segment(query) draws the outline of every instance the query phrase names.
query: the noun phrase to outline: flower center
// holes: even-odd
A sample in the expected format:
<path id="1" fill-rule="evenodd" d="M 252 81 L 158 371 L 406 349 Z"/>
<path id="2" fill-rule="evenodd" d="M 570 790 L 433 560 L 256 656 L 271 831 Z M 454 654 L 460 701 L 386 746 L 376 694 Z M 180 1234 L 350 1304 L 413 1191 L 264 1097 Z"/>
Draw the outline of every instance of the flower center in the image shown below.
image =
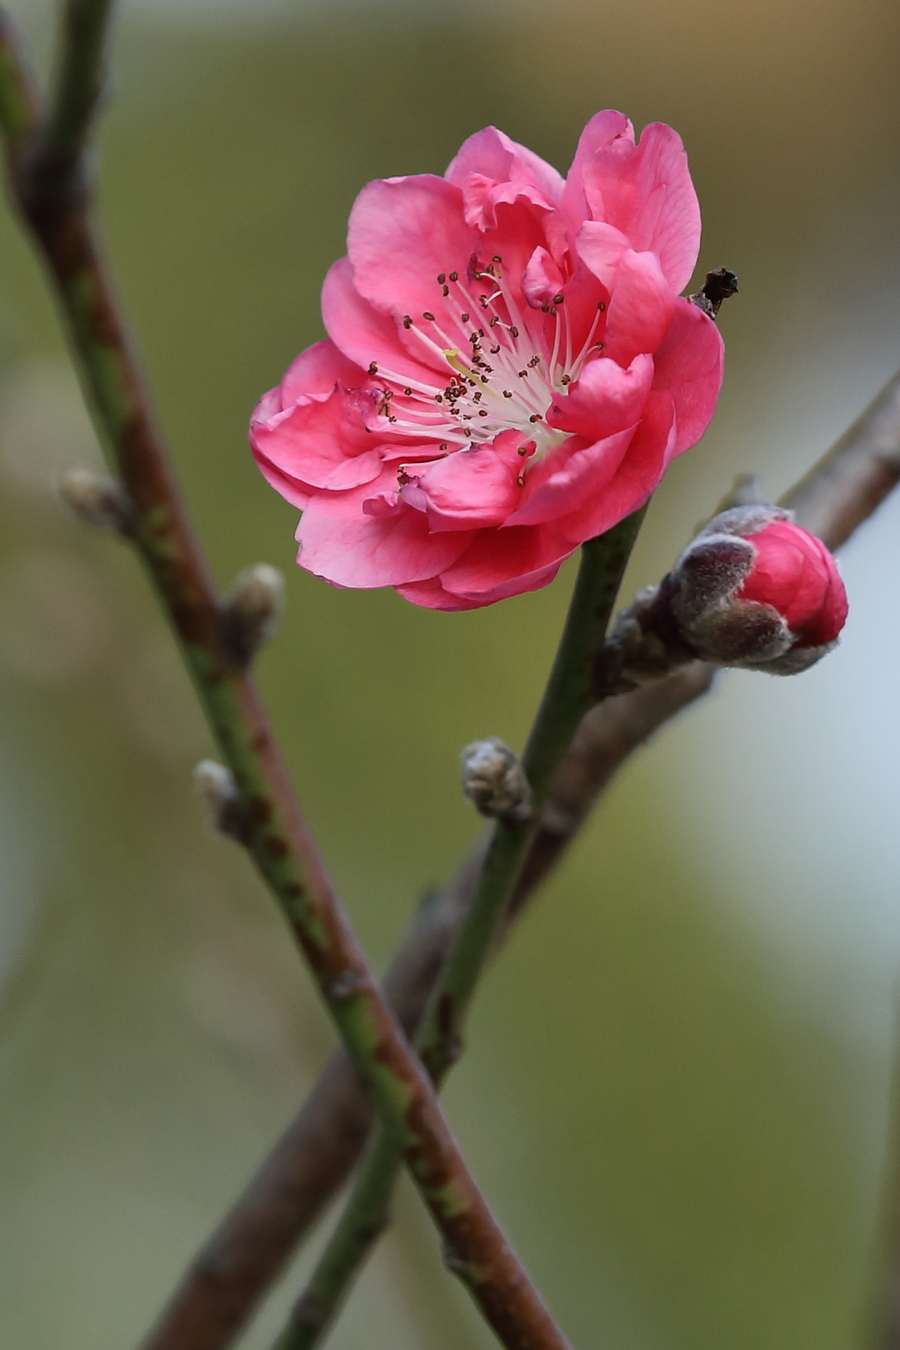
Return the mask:
<path id="1" fill-rule="evenodd" d="M 435 314 L 426 310 L 419 319 L 406 315 L 402 323 L 433 365 L 437 357 L 447 370 L 447 385 L 441 386 L 409 381 L 373 362 L 368 370 L 395 385 L 375 390 L 376 408 L 395 433 L 440 440 L 443 451 L 491 441 L 501 432 L 516 430 L 535 445 L 529 464 L 536 463 L 570 434 L 551 427 L 546 420 L 551 405 L 580 374 L 591 352 L 603 347 L 594 340 L 605 305 L 600 302 L 588 335 L 575 352 L 571 322 L 562 292 L 538 310 L 526 308 L 524 315 L 502 274 L 502 258 L 496 255 L 488 265 L 471 264 L 469 285 L 481 284 L 475 295 L 454 271 L 437 275 L 444 313 L 468 339 L 464 347 L 445 330 Z M 552 318 L 552 339 L 548 338 L 546 314 Z"/>

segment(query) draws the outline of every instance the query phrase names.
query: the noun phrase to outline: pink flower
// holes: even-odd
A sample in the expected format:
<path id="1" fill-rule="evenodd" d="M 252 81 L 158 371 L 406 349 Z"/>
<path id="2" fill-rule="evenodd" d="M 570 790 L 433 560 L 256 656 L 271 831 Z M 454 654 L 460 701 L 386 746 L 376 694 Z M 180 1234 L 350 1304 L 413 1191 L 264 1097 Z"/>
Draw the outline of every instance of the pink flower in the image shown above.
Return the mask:
<path id="1" fill-rule="evenodd" d="M 789 512 L 773 506 L 753 506 L 732 509 L 714 518 L 684 552 L 664 584 L 680 634 L 697 654 L 720 663 L 762 669 L 779 675 L 804 671 L 834 647 L 848 615 L 848 601 L 835 559 L 820 540 L 794 523 Z"/>
<path id="2" fill-rule="evenodd" d="M 491 127 L 469 138 L 445 173 L 375 181 L 362 190 L 350 216 L 347 257 L 334 264 L 325 281 L 321 306 L 328 339 L 304 351 L 254 411 L 250 436 L 255 457 L 269 482 L 303 512 L 297 534 L 300 565 L 337 586 L 369 588 L 389 585 L 415 604 L 449 610 L 473 608 L 546 585 L 580 543 L 608 529 L 648 500 L 671 460 L 699 440 L 714 410 L 722 376 L 722 340 L 708 315 L 678 295 L 690 279 L 699 247 L 700 216 L 681 140 L 667 125 L 653 124 L 636 146 L 630 121 L 608 110 L 588 122 L 567 180 L 535 155 Z"/>

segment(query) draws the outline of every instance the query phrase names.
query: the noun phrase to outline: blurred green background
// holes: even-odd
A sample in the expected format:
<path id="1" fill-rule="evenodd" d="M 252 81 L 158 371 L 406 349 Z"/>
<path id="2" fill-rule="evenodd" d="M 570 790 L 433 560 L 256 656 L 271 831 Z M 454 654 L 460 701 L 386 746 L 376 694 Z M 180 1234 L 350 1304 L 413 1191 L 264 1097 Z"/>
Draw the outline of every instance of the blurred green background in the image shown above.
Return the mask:
<path id="1" fill-rule="evenodd" d="M 676 126 L 686 141 L 705 219 L 700 268 L 734 267 L 742 291 L 721 316 L 729 356 L 722 403 L 705 441 L 676 465 L 654 503 L 627 584 L 654 580 L 740 470 L 760 473 L 774 497 L 814 459 L 893 372 L 899 355 L 900 13 L 890 0 L 689 0 L 426 3 L 131 0 L 117 27 L 112 96 L 100 137 L 104 229 L 196 523 L 223 585 L 245 564 L 264 559 L 286 570 L 289 606 L 279 640 L 260 660 L 260 678 L 302 798 L 362 938 L 381 965 L 424 888 L 444 878 L 479 827 L 458 793 L 456 755 L 466 741 L 492 733 L 522 745 L 551 657 L 571 582 L 479 612 L 451 616 L 416 610 L 391 594 L 335 591 L 292 566 L 294 513 L 261 482 L 245 446 L 249 410 L 301 348 L 321 336 L 317 293 L 358 189 L 373 177 L 443 169 L 465 136 L 491 121 L 565 170 L 586 117 L 605 105 Z M 446 1103 L 479 1177 L 574 1345 L 635 1350 L 844 1350 L 863 1345 L 874 1270 L 900 948 L 896 587 L 900 501 L 892 502 L 846 551 L 853 614 L 842 650 L 796 682 L 740 674 L 633 762 L 484 983 Z M 209 835 L 189 789 L 192 764 L 212 748 L 143 578 L 127 551 L 68 522 L 49 487 L 57 470 L 99 457 L 31 251 L 5 212 L 0 231 L 0 1343 L 21 1350 L 125 1350 L 136 1343 L 188 1259 L 302 1100 L 333 1041 L 272 905 L 236 848 Z M 335 1350 L 477 1350 L 492 1343 L 438 1260 L 436 1241 L 411 1192 L 332 1339 Z M 309 1262 L 303 1257 L 243 1341 L 246 1350 L 267 1347 Z M 22 0 L 13 6 L 46 64 L 54 6 Z"/>

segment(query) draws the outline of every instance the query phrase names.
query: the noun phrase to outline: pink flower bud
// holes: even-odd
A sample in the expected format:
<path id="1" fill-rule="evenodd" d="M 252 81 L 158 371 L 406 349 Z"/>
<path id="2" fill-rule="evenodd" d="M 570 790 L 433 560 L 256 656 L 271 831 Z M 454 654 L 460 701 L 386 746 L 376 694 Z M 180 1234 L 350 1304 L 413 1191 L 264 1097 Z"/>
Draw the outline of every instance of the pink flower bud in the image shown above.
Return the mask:
<path id="1" fill-rule="evenodd" d="M 795 636 L 795 648 L 817 647 L 835 642 L 843 627 L 849 610 L 846 591 L 833 556 L 818 538 L 788 520 L 775 520 L 749 538 L 756 553 L 752 569 L 737 592 L 736 598 L 770 606 L 777 611 Z"/>
<path id="2" fill-rule="evenodd" d="M 808 668 L 835 646 L 848 613 L 846 592 L 834 558 L 821 541 L 794 523 L 789 512 L 772 506 L 739 507 L 715 517 L 686 550 L 668 579 L 671 608 L 682 637 L 699 655 L 722 664 L 759 669 L 776 674 L 792 674 Z"/>

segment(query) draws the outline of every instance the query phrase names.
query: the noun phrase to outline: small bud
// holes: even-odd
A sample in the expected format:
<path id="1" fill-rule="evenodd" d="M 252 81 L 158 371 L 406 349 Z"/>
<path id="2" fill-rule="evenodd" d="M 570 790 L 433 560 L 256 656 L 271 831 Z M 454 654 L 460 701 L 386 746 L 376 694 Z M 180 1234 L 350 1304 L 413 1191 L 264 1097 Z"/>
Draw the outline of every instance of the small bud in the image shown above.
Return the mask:
<path id="1" fill-rule="evenodd" d="M 231 770 L 219 762 L 205 758 L 197 764 L 193 774 L 195 789 L 206 807 L 211 824 L 217 832 L 242 842 L 246 840 L 247 822 L 237 785 Z"/>
<path id="2" fill-rule="evenodd" d="M 86 467 L 73 467 L 62 474 L 58 482 L 58 489 L 61 499 L 82 522 L 95 528 L 127 535 L 131 532 L 133 525 L 133 506 L 122 484 L 108 473 L 98 469 Z"/>
<path id="3" fill-rule="evenodd" d="M 714 518 L 685 551 L 662 587 L 682 638 L 702 657 L 720 664 L 762 670 L 775 674 L 792 674 L 806 669 L 835 647 L 848 612 L 846 593 L 834 558 L 820 540 L 793 523 L 790 512 L 772 506 L 746 506 L 727 511 Z"/>
<path id="4" fill-rule="evenodd" d="M 499 738 L 491 737 L 467 745 L 460 754 L 463 792 L 483 815 L 512 823 L 520 823 L 529 819 L 532 807 L 531 790 L 518 756 Z"/>
<path id="5" fill-rule="evenodd" d="M 274 635 L 284 604 L 284 579 L 279 571 L 267 564 L 258 564 L 240 571 L 231 590 L 223 597 L 222 610 L 226 641 L 235 663 L 241 666 L 246 666 L 259 649 L 270 641 Z"/>

